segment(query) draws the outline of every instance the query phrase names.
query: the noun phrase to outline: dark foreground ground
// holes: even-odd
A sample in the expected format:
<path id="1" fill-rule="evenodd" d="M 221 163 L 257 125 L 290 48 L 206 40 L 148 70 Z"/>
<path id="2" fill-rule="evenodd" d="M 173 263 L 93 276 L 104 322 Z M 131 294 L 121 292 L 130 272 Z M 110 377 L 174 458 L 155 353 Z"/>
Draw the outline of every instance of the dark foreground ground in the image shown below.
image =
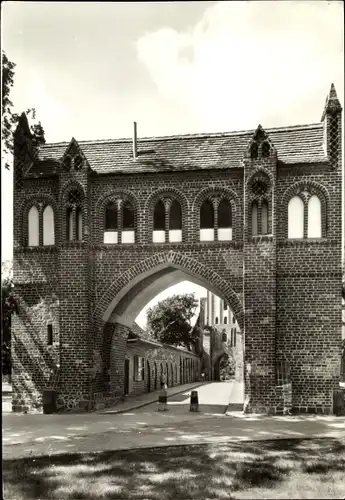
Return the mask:
<path id="1" fill-rule="evenodd" d="M 37 499 L 45 500 L 108 499 L 158 500 L 255 499 L 345 499 L 345 435 L 344 438 L 302 439 L 284 439 L 250 442 L 239 442 L 148 448 L 87 453 L 69 453 L 3 460 L 4 499 L 8 500 Z"/>

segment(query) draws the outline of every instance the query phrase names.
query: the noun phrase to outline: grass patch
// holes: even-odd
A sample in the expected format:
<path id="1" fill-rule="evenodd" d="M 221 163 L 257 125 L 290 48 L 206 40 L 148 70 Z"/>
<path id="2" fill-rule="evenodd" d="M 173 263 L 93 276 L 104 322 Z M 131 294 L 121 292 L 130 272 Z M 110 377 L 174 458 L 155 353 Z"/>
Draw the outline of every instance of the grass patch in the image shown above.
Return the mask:
<path id="1" fill-rule="evenodd" d="M 265 499 L 311 499 L 318 498 L 333 499 L 345 498 L 345 439 L 304 439 L 212 444 L 149 448 L 121 451 L 47 456 L 3 461 L 4 498 L 16 500 L 29 499 L 59 500 L 96 499 L 174 500 L 181 499 L 185 500 Z"/>

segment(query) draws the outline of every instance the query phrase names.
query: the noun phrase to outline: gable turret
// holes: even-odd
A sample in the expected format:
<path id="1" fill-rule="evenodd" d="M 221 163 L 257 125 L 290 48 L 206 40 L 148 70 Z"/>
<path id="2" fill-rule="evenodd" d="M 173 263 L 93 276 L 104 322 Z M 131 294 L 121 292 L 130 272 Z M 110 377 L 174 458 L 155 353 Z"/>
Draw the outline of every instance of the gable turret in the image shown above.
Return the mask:
<path id="1" fill-rule="evenodd" d="M 323 122 L 323 147 L 331 164 L 335 167 L 340 165 L 341 157 L 341 149 L 340 145 L 341 143 L 342 125 L 341 121 L 342 113 L 342 108 L 336 92 L 334 84 L 332 83 L 329 93 L 326 99 L 324 110 L 320 121 Z"/>

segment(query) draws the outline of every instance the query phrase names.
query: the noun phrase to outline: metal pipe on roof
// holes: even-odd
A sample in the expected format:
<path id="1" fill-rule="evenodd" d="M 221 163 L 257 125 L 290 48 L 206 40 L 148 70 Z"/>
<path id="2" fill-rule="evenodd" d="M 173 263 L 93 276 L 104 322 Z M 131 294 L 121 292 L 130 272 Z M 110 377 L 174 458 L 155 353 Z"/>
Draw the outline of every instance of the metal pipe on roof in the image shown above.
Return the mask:
<path id="1" fill-rule="evenodd" d="M 137 156 L 137 122 L 134 121 L 133 140 L 133 160 L 136 160 Z"/>

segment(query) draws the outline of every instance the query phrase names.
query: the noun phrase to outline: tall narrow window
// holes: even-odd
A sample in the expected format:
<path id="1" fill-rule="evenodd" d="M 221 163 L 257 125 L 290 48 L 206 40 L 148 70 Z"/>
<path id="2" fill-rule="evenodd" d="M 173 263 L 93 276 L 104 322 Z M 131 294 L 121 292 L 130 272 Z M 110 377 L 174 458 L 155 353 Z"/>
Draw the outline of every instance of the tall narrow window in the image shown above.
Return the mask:
<path id="1" fill-rule="evenodd" d="M 47 327 L 47 344 L 49 345 L 53 345 L 53 331 L 52 324 L 48 324 Z"/>
<path id="2" fill-rule="evenodd" d="M 105 213 L 105 227 L 106 231 L 115 231 L 118 229 L 117 208 L 117 204 L 115 203 L 111 203 L 107 205 Z"/>
<path id="3" fill-rule="evenodd" d="M 67 240 L 82 240 L 82 203 L 83 197 L 82 193 L 78 190 L 73 190 L 68 195 L 68 204 L 66 212 L 66 236 Z"/>
<path id="4" fill-rule="evenodd" d="M 218 317 L 215 317 L 215 324 L 218 324 Z"/>
<path id="5" fill-rule="evenodd" d="M 288 238 L 290 239 L 299 238 L 303 238 L 304 234 L 304 204 L 302 200 L 299 196 L 295 196 L 289 201 L 288 208 Z"/>
<path id="6" fill-rule="evenodd" d="M 209 200 L 205 200 L 202 204 L 200 210 L 200 241 L 214 241 L 214 210 L 213 203 Z"/>
<path id="7" fill-rule="evenodd" d="M 111 202 L 106 206 L 105 211 L 105 224 L 104 239 L 104 243 L 118 243 L 118 217 L 117 202 Z"/>
<path id="8" fill-rule="evenodd" d="M 163 201 L 159 200 L 156 204 L 154 209 L 153 232 L 153 243 L 165 243 L 165 207 Z"/>
<path id="9" fill-rule="evenodd" d="M 123 213 L 122 211 L 123 220 L 122 243 L 134 243 L 135 239 L 135 233 L 134 229 L 135 225 L 135 217 L 133 205 L 128 201 L 126 201 L 123 206 Z"/>
<path id="10" fill-rule="evenodd" d="M 267 141 L 262 144 L 262 157 L 269 157 L 270 153 L 270 146 L 268 142 Z"/>
<path id="11" fill-rule="evenodd" d="M 224 324 L 227 324 L 227 317 L 224 317 Z"/>
<path id="12" fill-rule="evenodd" d="M 67 240 L 72 241 L 73 239 L 73 210 L 70 206 L 68 209 L 67 207 L 66 218 L 66 223 L 67 221 L 66 228 L 66 238 Z"/>
<path id="13" fill-rule="evenodd" d="M 39 214 L 38 210 L 34 205 L 30 210 L 28 214 L 28 245 L 31 246 L 38 246 L 39 244 Z"/>
<path id="14" fill-rule="evenodd" d="M 68 170 L 70 170 L 71 166 L 71 157 L 67 155 L 64 159 L 63 163 L 64 163 L 65 168 Z"/>
<path id="15" fill-rule="evenodd" d="M 252 232 L 252 236 L 254 236 L 258 235 L 258 206 L 257 202 L 253 202 L 252 204 L 251 211 L 251 222 Z"/>
<path id="16" fill-rule="evenodd" d="M 80 155 L 76 155 L 78 156 L 75 156 L 74 161 L 74 167 L 76 170 L 80 170 L 82 167 L 82 159 Z"/>
<path id="17" fill-rule="evenodd" d="M 258 156 L 258 146 L 256 142 L 253 142 L 250 148 L 250 155 L 252 159 L 256 159 Z"/>
<path id="18" fill-rule="evenodd" d="M 229 201 L 224 199 L 219 203 L 218 210 L 218 240 L 223 241 L 228 241 L 232 239 L 232 212 L 231 205 Z"/>
<path id="19" fill-rule="evenodd" d="M 82 239 L 83 223 L 82 211 L 80 207 L 77 207 L 76 210 L 76 239 L 79 241 L 83 240 Z"/>
<path id="20" fill-rule="evenodd" d="M 181 205 L 177 200 L 173 200 L 170 208 L 169 219 L 169 242 L 182 242 L 182 218 Z"/>
<path id="21" fill-rule="evenodd" d="M 45 207 L 43 214 L 43 245 L 54 245 L 55 243 L 54 226 L 54 213 L 52 207 L 49 205 Z"/>
<path id="22" fill-rule="evenodd" d="M 264 200 L 262 203 L 261 208 L 261 234 L 268 234 L 268 206 L 267 201 Z"/>
<path id="23" fill-rule="evenodd" d="M 315 195 L 310 197 L 308 204 L 308 238 L 321 238 L 322 234 L 321 233 L 321 203 L 319 198 Z"/>

